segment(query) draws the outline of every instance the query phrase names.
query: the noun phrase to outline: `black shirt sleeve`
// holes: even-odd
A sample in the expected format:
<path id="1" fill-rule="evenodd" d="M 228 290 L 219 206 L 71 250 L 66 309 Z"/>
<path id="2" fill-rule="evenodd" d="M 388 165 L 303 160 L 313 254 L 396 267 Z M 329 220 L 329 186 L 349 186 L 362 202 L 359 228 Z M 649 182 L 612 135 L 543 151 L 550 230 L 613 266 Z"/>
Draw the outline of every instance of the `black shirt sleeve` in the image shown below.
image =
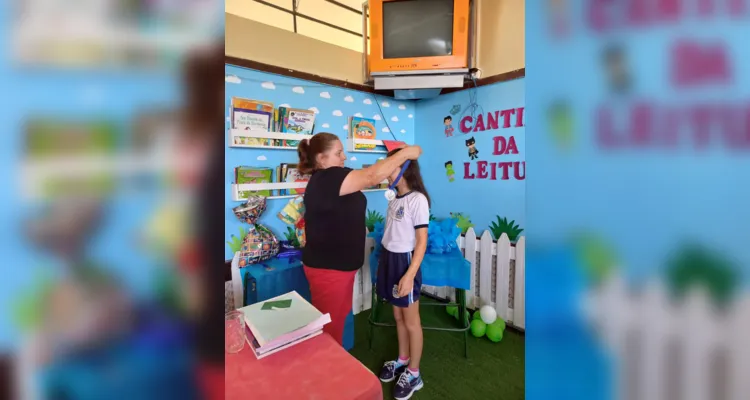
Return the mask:
<path id="1" fill-rule="evenodd" d="M 320 175 L 318 178 L 319 192 L 322 199 L 329 204 L 334 202 L 339 196 L 342 184 L 346 177 L 352 170 L 351 168 L 343 167 L 332 167 L 316 172 Z"/>

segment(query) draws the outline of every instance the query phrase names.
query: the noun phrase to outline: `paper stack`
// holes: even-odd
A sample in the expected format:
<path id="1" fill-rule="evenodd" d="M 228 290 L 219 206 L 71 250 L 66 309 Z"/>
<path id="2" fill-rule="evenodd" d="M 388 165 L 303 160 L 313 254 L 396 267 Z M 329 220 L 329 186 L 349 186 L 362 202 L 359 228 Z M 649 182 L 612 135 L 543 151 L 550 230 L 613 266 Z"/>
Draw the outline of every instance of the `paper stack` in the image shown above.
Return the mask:
<path id="1" fill-rule="evenodd" d="M 331 322 L 330 315 L 321 313 L 295 291 L 261 302 L 238 309 L 244 314 L 246 325 L 246 335 L 247 341 L 256 358 L 260 359 L 321 334 L 324 325 Z"/>

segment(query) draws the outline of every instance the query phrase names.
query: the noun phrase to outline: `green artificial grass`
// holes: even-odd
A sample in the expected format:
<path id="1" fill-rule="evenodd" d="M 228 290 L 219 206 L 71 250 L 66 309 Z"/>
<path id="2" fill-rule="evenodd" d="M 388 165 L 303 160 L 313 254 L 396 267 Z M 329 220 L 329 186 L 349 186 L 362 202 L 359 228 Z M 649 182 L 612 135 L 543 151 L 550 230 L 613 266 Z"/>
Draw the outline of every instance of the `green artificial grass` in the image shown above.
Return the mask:
<path id="1" fill-rule="evenodd" d="M 524 335 L 509 328 L 504 331 L 503 340 L 495 344 L 485 337 L 477 338 L 468 333 L 468 358 L 464 357 L 463 333 L 428 330 L 424 330 L 424 348 L 420 368 L 420 372 L 425 383 L 424 387 L 413 395 L 411 399 L 494 399 L 511 400 L 524 398 Z M 355 316 L 355 344 L 350 353 L 377 375 L 384 361 L 396 358 L 398 350 L 396 329 L 386 327 L 373 327 L 375 337 L 370 351 L 368 338 L 370 309 Z M 447 314 L 444 307 L 422 305 L 420 311 L 423 325 L 453 327 L 459 323 L 456 319 Z M 385 304 L 381 306 L 380 322 L 393 322 L 392 309 L 390 305 Z M 392 389 L 395 382 L 382 384 L 384 399 L 393 399 Z M 422 302 L 433 303 L 438 301 L 422 297 Z"/>

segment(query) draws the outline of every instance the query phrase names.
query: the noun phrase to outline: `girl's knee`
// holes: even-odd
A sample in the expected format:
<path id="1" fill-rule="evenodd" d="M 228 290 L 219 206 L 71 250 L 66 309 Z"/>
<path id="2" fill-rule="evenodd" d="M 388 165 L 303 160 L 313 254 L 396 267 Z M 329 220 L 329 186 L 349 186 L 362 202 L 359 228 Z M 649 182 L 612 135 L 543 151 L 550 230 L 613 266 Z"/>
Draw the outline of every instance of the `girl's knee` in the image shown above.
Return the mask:
<path id="1" fill-rule="evenodd" d="M 419 314 L 416 314 L 416 315 L 404 317 L 404 321 L 403 321 L 406 327 L 409 332 L 421 332 L 421 321 L 419 317 Z"/>
<path id="2" fill-rule="evenodd" d="M 395 321 L 400 324 L 404 323 L 404 318 L 402 310 L 399 308 L 394 306 L 393 309 L 393 313 Z"/>

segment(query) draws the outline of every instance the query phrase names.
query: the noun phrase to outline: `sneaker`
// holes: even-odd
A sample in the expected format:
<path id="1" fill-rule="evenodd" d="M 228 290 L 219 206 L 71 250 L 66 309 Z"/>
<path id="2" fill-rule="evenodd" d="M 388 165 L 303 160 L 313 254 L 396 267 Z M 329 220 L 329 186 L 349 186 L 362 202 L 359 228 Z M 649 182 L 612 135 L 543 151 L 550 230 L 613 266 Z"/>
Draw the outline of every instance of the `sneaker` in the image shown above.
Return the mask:
<path id="1" fill-rule="evenodd" d="M 420 390 L 423 386 L 423 381 L 421 376 L 415 377 L 406 369 L 400 376 L 396 385 L 394 389 L 394 396 L 396 400 L 407 400 L 412 396 L 414 392 Z"/>
<path id="2" fill-rule="evenodd" d="M 396 376 L 402 373 L 406 369 L 407 365 L 397 363 L 396 361 L 387 361 L 383 366 L 380 373 L 379 378 L 382 382 L 390 382 L 394 380 Z"/>

